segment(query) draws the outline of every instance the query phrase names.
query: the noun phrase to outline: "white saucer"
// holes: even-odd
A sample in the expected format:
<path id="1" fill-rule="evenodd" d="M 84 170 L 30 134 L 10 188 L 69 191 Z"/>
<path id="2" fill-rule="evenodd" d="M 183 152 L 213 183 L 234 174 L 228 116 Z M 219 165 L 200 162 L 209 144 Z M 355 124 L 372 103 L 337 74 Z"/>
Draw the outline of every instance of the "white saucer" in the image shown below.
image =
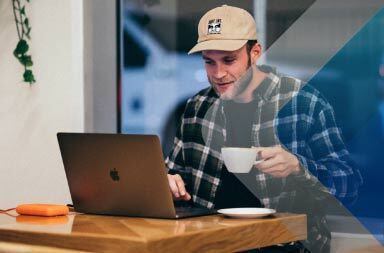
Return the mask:
<path id="1" fill-rule="evenodd" d="M 257 218 L 267 216 L 276 213 L 276 210 L 272 209 L 264 208 L 228 208 L 226 209 L 221 209 L 217 210 L 217 212 L 225 215 L 226 216 L 234 218 Z"/>

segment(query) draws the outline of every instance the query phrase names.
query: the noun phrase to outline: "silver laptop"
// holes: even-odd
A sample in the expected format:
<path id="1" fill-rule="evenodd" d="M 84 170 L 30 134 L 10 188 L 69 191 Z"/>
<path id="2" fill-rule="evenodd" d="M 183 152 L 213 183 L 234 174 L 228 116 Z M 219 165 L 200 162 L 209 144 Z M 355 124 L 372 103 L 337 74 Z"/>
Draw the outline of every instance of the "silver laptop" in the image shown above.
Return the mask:
<path id="1" fill-rule="evenodd" d="M 156 135 L 93 134 L 77 133 L 58 133 L 57 135 L 65 170 L 75 211 L 94 214 L 116 215 L 161 218 L 180 218 L 204 215 L 215 213 L 214 210 L 189 206 L 185 207 L 175 208 L 169 187 L 159 139 Z"/>

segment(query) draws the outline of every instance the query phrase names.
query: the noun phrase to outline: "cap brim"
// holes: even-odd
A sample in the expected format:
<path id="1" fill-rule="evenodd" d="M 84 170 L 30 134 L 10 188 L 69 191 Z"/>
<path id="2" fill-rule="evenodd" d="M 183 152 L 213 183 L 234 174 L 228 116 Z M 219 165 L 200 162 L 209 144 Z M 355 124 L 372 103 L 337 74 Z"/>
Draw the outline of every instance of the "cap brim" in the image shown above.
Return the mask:
<path id="1" fill-rule="evenodd" d="M 211 50 L 230 51 L 234 51 L 239 49 L 246 44 L 248 40 L 209 40 L 198 43 L 187 53 L 190 54 L 206 50 Z"/>

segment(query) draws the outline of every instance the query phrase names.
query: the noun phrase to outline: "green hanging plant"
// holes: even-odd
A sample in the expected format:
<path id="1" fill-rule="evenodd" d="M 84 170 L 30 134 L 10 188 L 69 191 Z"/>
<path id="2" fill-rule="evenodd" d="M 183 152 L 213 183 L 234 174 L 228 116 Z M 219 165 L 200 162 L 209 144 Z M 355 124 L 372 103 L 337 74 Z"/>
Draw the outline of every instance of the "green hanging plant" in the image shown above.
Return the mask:
<path id="1" fill-rule="evenodd" d="M 21 4 L 21 0 L 12 0 L 13 6 L 13 11 L 19 40 L 17 45 L 13 53 L 14 55 L 24 67 L 24 72 L 23 77 L 25 82 L 32 84 L 36 81 L 33 74 L 31 68 L 33 65 L 32 56 L 28 53 L 29 47 L 28 43 L 31 39 L 30 35 L 31 29 L 28 18 L 25 11 L 25 4 L 23 5 Z M 31 0 L 23 0 L 29 3 Z"/>

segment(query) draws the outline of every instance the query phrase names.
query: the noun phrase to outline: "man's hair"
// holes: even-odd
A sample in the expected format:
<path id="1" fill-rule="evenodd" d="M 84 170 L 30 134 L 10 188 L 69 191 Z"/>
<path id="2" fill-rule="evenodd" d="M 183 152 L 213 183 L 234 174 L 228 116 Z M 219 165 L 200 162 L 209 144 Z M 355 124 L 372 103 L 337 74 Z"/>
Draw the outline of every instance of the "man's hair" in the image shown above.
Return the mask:
<path id="1" fill-rule="evenodd" d="M 250 54 L 251 50 L 256 43 L 257 45 L 257 40 L 248 40 L 246 44 L 246 49 L 248 57 L 248 69 L 251 65 L 251 58 Z"/>
<path id="2" fill-rule="evenodd" d="M 248 40 L 246 44 L 246 50 L 249 56 L 249 53 L 250 55 L 251 50 L 255 44 L 257 44 L 258 41 L 256 40 Z"/>

